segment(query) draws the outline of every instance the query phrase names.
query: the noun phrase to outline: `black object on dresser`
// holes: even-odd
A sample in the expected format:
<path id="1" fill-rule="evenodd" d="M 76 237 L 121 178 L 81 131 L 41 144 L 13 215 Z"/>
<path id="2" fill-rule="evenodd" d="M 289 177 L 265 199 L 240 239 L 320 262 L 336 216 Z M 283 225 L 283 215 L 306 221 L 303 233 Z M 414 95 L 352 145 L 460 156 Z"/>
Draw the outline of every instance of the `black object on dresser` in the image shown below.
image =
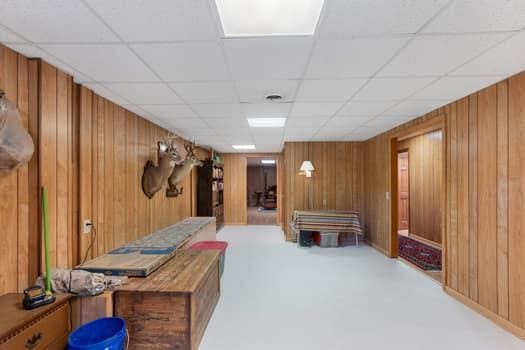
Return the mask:
<path id="1" fill-rule="evenodd" d="M 223 164 L 213 160 L 205 160 L 202 167 L 197 168 L 198 174 L 197 199 L 197 216 L 212 216 L 216 218 L 217 230 L 218 232 L 224 224 L 224 212 L 223 193 L 224 185 L 223 174 L 224 176 Z"/>

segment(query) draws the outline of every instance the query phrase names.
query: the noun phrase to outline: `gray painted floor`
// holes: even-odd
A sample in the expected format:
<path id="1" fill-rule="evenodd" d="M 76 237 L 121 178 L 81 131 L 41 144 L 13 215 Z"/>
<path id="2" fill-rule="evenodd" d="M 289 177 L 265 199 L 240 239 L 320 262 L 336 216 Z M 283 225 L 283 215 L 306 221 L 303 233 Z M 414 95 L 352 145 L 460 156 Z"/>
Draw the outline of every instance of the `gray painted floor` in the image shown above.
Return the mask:
<path id="1" fill-rule="evenodd" d="M 235 350 L 318 349 L 337 350 L 342 349 L 441 350 L 480 350 L 491 349 L 506 350 L 525 349 L 525 343 L 498 327 L 445 294 L 439 285 L 427 276 L 396 260 L 389 259 L 368 246 L 339 248 L 299 248 L 293 244 L 284 242 L 282 233 L 277 226 L 227 226 L 219 232 L 218 239 L 230 242 L 226 257 L 226 269 L 222 281 L 221 298 L 200 346 L 200 350 Z"/>

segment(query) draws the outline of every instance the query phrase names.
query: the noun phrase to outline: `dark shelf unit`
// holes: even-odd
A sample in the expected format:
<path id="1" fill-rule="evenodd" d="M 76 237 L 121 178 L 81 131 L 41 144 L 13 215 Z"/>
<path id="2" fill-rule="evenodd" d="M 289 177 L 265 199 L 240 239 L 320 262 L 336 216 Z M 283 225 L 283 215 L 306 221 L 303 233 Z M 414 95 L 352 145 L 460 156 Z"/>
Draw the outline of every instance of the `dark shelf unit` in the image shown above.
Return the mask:
<path id="1" fill-rule="evenodd" d="M 224 189 L 224 181 L 223 177 L 224 173 L 223 164 L 212 160 L 205 160 L 203 166 L 198 168 L 197 205 L 197 215 L 199 216 L 216 217 L 217 231 L 218 231 L 224 226 L 224 197 L 223 193 Z"/>

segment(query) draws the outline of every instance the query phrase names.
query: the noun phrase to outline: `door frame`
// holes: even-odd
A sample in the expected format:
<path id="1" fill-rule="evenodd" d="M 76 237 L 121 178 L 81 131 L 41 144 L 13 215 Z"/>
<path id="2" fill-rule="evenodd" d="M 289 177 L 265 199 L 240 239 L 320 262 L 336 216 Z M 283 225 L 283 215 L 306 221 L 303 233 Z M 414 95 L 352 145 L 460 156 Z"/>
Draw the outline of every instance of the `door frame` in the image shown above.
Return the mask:
<path id="1" fill-rule="evenodd" d="M 441 205 L 440 211 L 441 223 L 442 261 L 442 286 L 444 289 L 447 276 L 447 256 L 446 221 L 446 194 L 447 144 L 447 137 L 446 116 L 442 114 L 419 123 L 393 132 L 390 136 L 390 156 L 391 160 L 390 177 L 390 216 L 391 226 L 389 252 L 391 258 L 398 258 L 398 241 L 397 237 L 398 233 L 398 164 L 397 160 L 398 154 L 398 143 L 401 141 L 435 131 L 442 131 L 442 188 L 440 201 Z"/>
<path id="2" fill-rule="evenodd" d="M 284 212 L 283 208 L 284 200 L 284 193 L 283 189 L 284 185 L 284 166 L 282 153 L 246 153 L 241 155 L 246 158 L 265 158 L 272 159 L 276 160 L 276 174 L 277 196 L 277 203 L 276 220 L 275 224 L 282 227 L 283 223 L 283 216 Z M 248 207 L 248 200 L 246 195 L 245 198 L 245 206 Z M 247 169 L 248 165 L 246 161 L 246 167 L 245 171 L 247 174 Z M 247 216 L 246 218 L 246 225 L 247 223 Z M 247 177 L 245 181 L 248 181 Z"/>

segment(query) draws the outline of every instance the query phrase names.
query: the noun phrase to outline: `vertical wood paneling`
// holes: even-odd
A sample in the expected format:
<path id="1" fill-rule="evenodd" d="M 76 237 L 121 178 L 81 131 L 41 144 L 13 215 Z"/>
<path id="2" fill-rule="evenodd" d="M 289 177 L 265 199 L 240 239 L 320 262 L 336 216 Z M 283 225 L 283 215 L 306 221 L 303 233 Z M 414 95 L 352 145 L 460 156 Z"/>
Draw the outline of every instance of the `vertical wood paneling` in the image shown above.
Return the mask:
<path id="1" fill-rule="evenodd" d="M 385 242 L 390 235 L 387 210 L 379 203 L 380 193 L 390 190 L 382 169 L 388 161 L 383 155 L 389 153 L 388 145 L 383 141 L 408 130 L 443 116 L 446 121 L 446 166 L 445 249 L 446 289 L 464 297 L 473 302 L 477 309 L 515 333 L 522 334 L 525 327 L 525 243 L 524 235 L 525 218 L 523 214 L 525 207 L 525 72 L 480 91 L 367 141 L 365 145 L 367 152 L 366 181 L 367 235 L 379 249 L 386 250 Z M 382 227 L 375 222 L 386 222 L 388 227 Z"/>
<path id="2" fill-rule="evenodd" d="M 478 201 L 479 205 L 478 226 L 478 289 L 479 303 L 492 311 L 497 312 L 497 257 L 497 141 L 497 108 L 496 104 L 497 94 L 496 85 L 481 91 L 478 95 L 478 138 L 484 141 L 478 144 Z"/>
<path id="3" fill-rule="evenodd" d="M 5 292 L 9 291 L 13 292 L 18 291 L 18 278 L 16 277 L 18 272 L 18 228 L 19 224 L 18 215 L 18 172 L 14 171 L 0 170 L 0 218 L 2 223 L 0 226 L 0 237 L 2 237 L 2 244 L 0 244 L 0 292 Z M 0 46 L 0 87 L 5 93 L 5 97 L 17 106 L 18 98 L 18 61 L 16 53 L 6 48 Z"/>
<path id="4" fill-rule="evenodd" d="M 469 296 L 469 195 L 468 191 L 469 187 L 469 163 L 468 158 L 469 142 L 468 133 L 469 129 L 468 124 L 468 99 L 463 99 L 457 102 L 457 150 L 458 154 L 457 159 L 457 232 L 457 269 L 458 291 L 465 296 Z"/>
<path id="5" fill-rule="evenodd" d="M 508 262 L 509 270 L 509 318 L 512 323 L 525 329 L 525 214 L 525 163 L 525 74 L 521 73 L 509 80 L 508 121 L 509 145 L 509 186 L 508 190 L 509 198 L 508 224 L 509 240 Z"/>
<path id="6" fill-rule="evenodd" d="M 82 227 L 84 220 L 92 219 L 92 146 L 92 122 L 93 115 L 92 111 L 93 103 L 93 92 L 85 87 L 81 87 L 80 92 L 80 106 L 79 127 L 80 129 L 79 142 L 79 223 L 80 245 L 79 254 L 81 261 L 85 259 L 89 259 L 93 257 L 93 251 L 87 252 L 90 243 L 95 233 L 87 234 L 83 234 Z"/>
<path id="7" fill-rule="evenodd" d="M 509 282 L 508 269 L 508 167 L 509 144 L 508 123 L 508 82 L 505 81 L 497 85 L 497 187 L 497 284 L 498 306 L 498 314 L 508 320 L 509 306 L 509 295 L 508 286 Z"/>
<path id="8" fill-rule="evenodd" d="M 247 160 L 245 156 L 243 156 L 232 154 L 223 154 L 224 164 L 224 217 L 226 224 L 247 224 L 247 206 L 246 202 L 247 196 Z"/>
<path id="9" fill-rule="evenodd" d="M 347 209 L 360 211 L 364 219 L 364 208 L 363 204 L 364 188 L 364 174 L 361 170 L 359 160 L 363 158 L 364 149 L 360 148 L 359 143 L 343 142 L 287 142 L 283 151 L 285 179 L 285 214 L 283 226 L 287 241 L 294 238 L 289 228 L 293 210 L 306 209 Z M 299 174 L 299 168 L 304 160 L 311 160 L 314 166 L 313 177 L 309 179 Z"/>

